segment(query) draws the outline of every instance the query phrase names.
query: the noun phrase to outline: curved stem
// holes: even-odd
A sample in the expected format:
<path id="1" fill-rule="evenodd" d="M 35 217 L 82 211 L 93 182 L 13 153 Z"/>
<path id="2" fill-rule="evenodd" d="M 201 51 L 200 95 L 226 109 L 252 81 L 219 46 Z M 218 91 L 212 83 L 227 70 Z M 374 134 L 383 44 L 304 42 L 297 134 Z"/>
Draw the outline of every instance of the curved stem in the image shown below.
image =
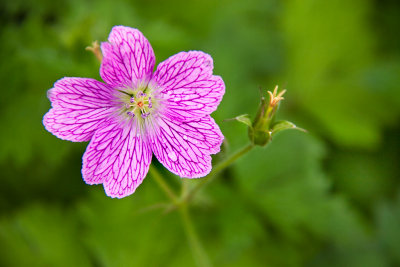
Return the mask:
<path id="1" fill-rule="evenodd" d="M 179 210 L 181 215 L 184 228 L 186 234 L 188 239 L 189 244 L 196 262 L 199 267 L 207 267 L 211 266 L 210 262 L 206 253 L 200 242 L 200 241 L 196 232 L 189 213 L 187 205 L 183 202 L 180 206 Z"/>
<path id="2" fill-rule="evenodd" d="M 179 204 L 178 199 L 174 192 L 173 191 L 168 185 L 165 181 L 162 176 L 158 171 L 153 165 L 150 165 L 149 172 L 159 186 L 164 192 L 171 200 L 175 205 Z"/>
<path id="3" fill-rule="evenodd" d="M 184 199 L 185 202 L 189 202 L 198 191 L 203 187 L 209 183 L 215 178 L 218 173 L 226 168 L 242 156 L 244 155 L 252 149 L 255 146 L 251 143 L 241 149 L 229 157 L 225 160 L 216 165 L 210 173 L 205 177 L 188 193 Z"/>

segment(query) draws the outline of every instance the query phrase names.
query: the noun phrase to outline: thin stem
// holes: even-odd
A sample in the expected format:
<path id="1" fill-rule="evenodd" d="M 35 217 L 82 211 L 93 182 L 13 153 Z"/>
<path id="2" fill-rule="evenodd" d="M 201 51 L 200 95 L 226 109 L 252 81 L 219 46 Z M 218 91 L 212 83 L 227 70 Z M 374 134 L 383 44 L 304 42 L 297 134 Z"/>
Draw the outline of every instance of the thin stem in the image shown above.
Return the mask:
<path id="1" fill-rule="evenodd" d="M 185 200 L 186 197 L 190 191 L 189 190 L 189 183 L 188 179 L 182 179 L 181 187 L 180 200 Z"/>
<path id="2" fill-rule="evenodd" d="M 196 262 L 199 267 L 207 267 L 211 266 L 210 262 L 206 253 L 202 245 L 201 244 L 191 219 L 190 216 L 187 205 L 184 203 L 182 203 L 179 208 L 185 232 L 187 236 L 189 244 Z"/>
<path id="3" fill-rule="evenodd" d="M 150 165 L 149 172 L 154 179 L 167 196 L 171 199 L 173 203 L 177 205 L 178 204 L 178 199 L 174 192 L 173 191 L 168 185 L 165 181 L 162 176 L 158 171 L 153 165 Z"/>
<path id="4" fill-rule="evenodd" d="M 213 180 L 219 172 L 225 169 L 242 156 L 244 155 L 251 150 L 254 146 L 253 144 L 248 144 L 248 145 L 244 147 L 229 157 L 225 160 L 216 165 L 211 172 L 198 183 L 187 195 L 184 200 L 184 201 L 189 202 L 198 191 Z"/>

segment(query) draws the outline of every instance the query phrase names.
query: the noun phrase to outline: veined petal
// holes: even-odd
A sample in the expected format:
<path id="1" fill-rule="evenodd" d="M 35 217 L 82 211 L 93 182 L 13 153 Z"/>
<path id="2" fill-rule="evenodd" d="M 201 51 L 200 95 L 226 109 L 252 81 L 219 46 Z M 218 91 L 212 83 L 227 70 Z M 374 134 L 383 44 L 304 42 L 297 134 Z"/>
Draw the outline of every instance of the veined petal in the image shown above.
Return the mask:
<path id="1" fill-rule="evenodd" d="M 48 91 L 48 96 L 52 103 L 52 107 L 44 117 L 43 122 L 46 129 L 57 137 L 61 139 L 78 142 L 89 141 L 93 135 L 95 131 L 104 120 L 106 118 L 111 115 L 113 111 L 112 100 L 112 89 L 107 85 L 93 79 L 87 78 L 63 78 L 55 83 L 53 88 Z"/>
<path id="2" fill-rule="evenodd" d="M 114 87 L 138 86 L 138 83 L 143 83 L 146 85 L 151 77 L 155 63 L 155 57 L 154 52 L 149 42 L 139 30 L 133 28 L 122 26 L 113 27 L 108 39 L 109 43 L 102 43 L 101 46 L 103 58 L 100 70 L 100 74 L 103 80 Z"/>
<path id="3" fill-rule="evenodd" d="M 212 75 L 213 65 L 213 60 L 209 55 L 199 51 L 192 51 L 188 52 L 181 52 L 171 57 L 159 64 L 152 80 L 159 86 L 161 96 L 165 99 L 166 107 L 165 111 L 168 115 L 177 119 L 187 121 L 196 118 L 211 114 L 218 106 L 225 92 L 225 85 L 221 77 Z"/>
<path id="4" fill-rule="evenodd" d="M 159 117 L 155 123 L 159 126 L 154 128 L 154 132 L 149 135 L 149 139 L 153 152 L 159 161 L 170 171 L 182 177 L 193 178 L 203 177 L 209 173 L 211 169 L 211 158 L 210 154 L 217 154 L 220 150 L 220 146 L 224 138 L 218 126 L 210 116 L 206 115 L 205 117 L 194 119 L 189 122 L 181 122 L 167 116 Z"/>
<path id="5" fill-rule="evenodd" d="M 91 184 L 96 184 L 103 183 L 106 194 L 111 197 L 121 198 L 134 193 L 135 189 L 140 185 L 147 173 L 151 162 L 152 154 L 149 145 L 143 140 L 133 120 L 130 125 L 124 124 L 114 121 L 107 121 L 95 134 L 93 138 L 89 144 L 83 157 L 82 175 L 86 183 Z"/>

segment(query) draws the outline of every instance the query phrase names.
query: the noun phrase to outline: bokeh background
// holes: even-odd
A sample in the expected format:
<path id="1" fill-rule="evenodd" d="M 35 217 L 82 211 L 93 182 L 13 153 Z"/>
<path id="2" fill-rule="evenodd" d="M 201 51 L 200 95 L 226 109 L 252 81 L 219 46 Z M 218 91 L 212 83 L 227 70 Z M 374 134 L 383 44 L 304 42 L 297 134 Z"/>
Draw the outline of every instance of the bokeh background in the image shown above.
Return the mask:
<path id="1" fill-rule="evenodd" d="M 87 144 L 62 141 L 45 131 L 41 119 L 50 107 L 46 92 L 55 81 L 65 76 L 99 78 L 99 63 L 92 54 L 83 49 L 94 40 L 105 41 L 113 25 L 125 25 L 140 29 L 152 44 L 159 63 L 179 51 L 201 50 L 213 55 L 215 66 L 214 73 L 222 76 L 226 84 L 226 93 L 220 107 L 213 115 L 226 137 L 227 143 L 220 155 L 213 158 L 215 162 L 247 143 L 247 130 L 241 123 L 222 121 L 244 113 L 254 115 L 259 102 L 260 86 L 264 92 L 278 84 L 289 91 L 277 117 L 292 121 L 309 132 L 288 131 L 278 135 L 268 147 L 255 149 L 221 174 L 217 179 L 197 196 L 190 210 L 202 243 L 214 266 L 400 266 L 400 141 L 399 137 L 400 93 L 400 2 L 395 0 L 335 0 L 329 1 L 301 0 L 271 1 L 263 0 L 229 1 L 197 0 L 193 1 L 181 0 L 91 1 L 16 0 L 0 2 L 0 74 L 1 84 L 0 107 L 0 266 L 196 266 L 177 212 L 164 213 L 162 209 L 149 209 L 153 204 L 168 201 L 151 176 L 147 177 L 134 195 L 121 200 L 107 198 L 101 186 L 87 186 L 81 178 L 81 158 Z M 175 190 L 180 188 L 181 179 L 170 175 L 160 164 L 155 164 Z"/>

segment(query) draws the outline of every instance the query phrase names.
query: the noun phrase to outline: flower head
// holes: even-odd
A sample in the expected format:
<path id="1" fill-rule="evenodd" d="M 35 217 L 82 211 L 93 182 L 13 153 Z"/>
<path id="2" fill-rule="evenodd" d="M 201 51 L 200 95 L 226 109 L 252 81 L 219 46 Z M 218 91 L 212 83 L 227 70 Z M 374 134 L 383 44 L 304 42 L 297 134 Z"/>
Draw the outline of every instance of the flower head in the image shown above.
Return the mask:
<path id="1" fill-rule="evenodd" d="M 100 70 L 100 74 L 105 83 L 89 78 L 64 78 L 56 82 L 47 94 L 53 106 L 44 117 L 43 122 L 46 129 L 59 138 L 75 142 L 90 141 L 83 158 L 82 176 L 87 184 L 103 184 L 107 195 L 120 198 L 132 194 L 147 174 L 153 154 L 170 171 L 182 177 L 192 178 L 203 177 L 211 171 L 211 155 L 219 152 L 223 136 L 218 126 L 210 115 L 218 106 L 225 91 L 225 86 L 221 77 L 212 75 L 213 61 L 209 55 L 199 51 L 181 52 L 160 63 L 154 73 L 155 57 L 151 45 L 139 30 L 122 26 L 116 26 L 112 29 L 107 42 L 101 44 L 103 58 Z"/>

